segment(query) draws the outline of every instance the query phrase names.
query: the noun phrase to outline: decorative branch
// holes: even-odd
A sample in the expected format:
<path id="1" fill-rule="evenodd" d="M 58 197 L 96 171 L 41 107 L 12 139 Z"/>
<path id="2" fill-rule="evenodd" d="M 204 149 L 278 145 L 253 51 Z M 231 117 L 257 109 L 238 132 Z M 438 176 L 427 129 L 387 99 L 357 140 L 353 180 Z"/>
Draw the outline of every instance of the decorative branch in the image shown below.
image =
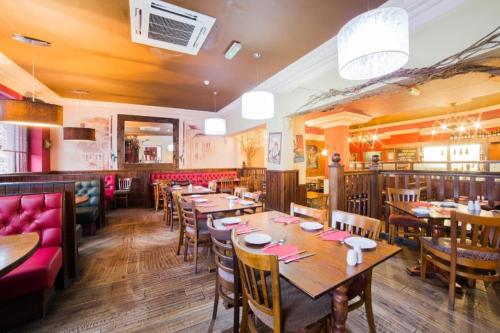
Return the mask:
<path id="1" fill-rule="evenodd" d="M 258 150 L 262 148 L 261 141 L 261 133 L 257 129 L 252 131 L 246 132 L 241 135 L 240 140 L 241 149 L 242 149 L 246 156 L 248 166 L 251 166 L 251 162 L 253 158 L 256 154 Z"/>
<path id="2" fill-rule="evenodd" d="M 340 90 L 336 89 L 330 89 L 329 91 L 316 95 L 310 96 L 308 102 L 301 107 L 296 114 L 303 114 L 317 110 L 310 110 L 320 102 L 337 96 L 347 97 L 356 95 L 365 89 L 380 84 L 396 85 L 402 88 L 408 88 L 418 86 L 433 80 L 440 79 L 447 79 L 457 75 L 469 73 L 473 72 L 478 73 L 487 73 L 493 76 L 500 76 L 500 67 L 485 65 L 486 61 L 496 60 L 500 59 L 500 56 L 491 56 L 478 60 L 471 59 L 481 53 L 498 48 L 500 47 L 500 25 L 496 29 L 477 41 L 467 48 L 428 67 L 409 69 L 400 69 L 396 71 L 380 77 L 372 79 L 362 84 Z M 359 95 L 346 101 L 345 100 L 329 105 L 327 109 L 360 99 L 380 94 L 380 90 L 375 92 L 368 92 Z"/>

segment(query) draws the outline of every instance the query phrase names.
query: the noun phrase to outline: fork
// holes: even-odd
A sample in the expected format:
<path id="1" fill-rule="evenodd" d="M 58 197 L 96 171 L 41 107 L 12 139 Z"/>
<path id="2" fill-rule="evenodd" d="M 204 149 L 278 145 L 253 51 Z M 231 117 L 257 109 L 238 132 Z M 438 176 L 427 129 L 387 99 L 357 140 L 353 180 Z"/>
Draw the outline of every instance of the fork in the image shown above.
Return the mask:
<path id="1" fill-rule="evenodd" d="M 282 245 L 286 242 L 287 236 L 285 235 L 282 239 L 274 241 L 273 241 L 261 249 L 264 250 L 270 248 L 277 245 Z"/>

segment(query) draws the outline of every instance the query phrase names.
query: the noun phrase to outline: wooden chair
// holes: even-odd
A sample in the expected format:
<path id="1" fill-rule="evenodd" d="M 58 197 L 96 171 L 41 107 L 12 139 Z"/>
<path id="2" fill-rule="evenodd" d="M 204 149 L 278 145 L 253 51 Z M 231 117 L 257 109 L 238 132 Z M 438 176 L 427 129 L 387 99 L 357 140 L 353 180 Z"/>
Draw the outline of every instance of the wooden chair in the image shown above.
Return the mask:
<path id="1" fill-rule="evenodd" d="M 185 228 L 183 220 L 183 216 L 181 212 L 181 207 L 180 203 L 182 199 L 182 196 L 180 192 L 172 192 L 173 200 L 176 207 L 178 213 L 179 227 L 179 234 L 178 245 L 176 253 L 178 256 L 180 253 L 181 248 L 184 243 L 184 230 Z"/>
<path id="2" fill-rule="evenodd" d="M 210 191 L 215 193 L 217 190 L 217 181 L 209 181 L 208 184 L 208 188 Z"/>
<path id="3" fill-rule="evenodd" d="M 241 186 L 239 187 L 235 187 L 234 190 L 234 195 L 240 198 L 243 198 L 244 193 L 247 192 L 248 189 L 245 187 L 241 187 Z"/>
<path id="4" fill-rule="evenodd" d="M 235 297 L 236 288 L 235 287 L 235 264 L 233 260 L 233 250 L 231 240 L 231 230 L 220 230 L 215 228 L 211 219 L 208 223 L 208 228 L 212 241 L 212 248 L 214 255 L 215 262 L 217 267 L 216 282 L 212 319 L 216 319 L 219 299 L 220 297 L 231 306 L 233 306 L 236 312 L 236 307 L 239 307 L 241 303 L 241 296 Z M 236 327 L 237 322 L 232 324 Z"/>
<path id="5" fill-rule="evenodd" d="M 174 223 L 175 220 L 179 221 L 179 216 L 177 207 L 175 202 L 173 193 L 171 187 L 166 187 L 162 190 L 164 191 L 163 200 L 163 206 L 164 214 L 163 218 L 165 219 L 167 227 L 168 226 L 170 226 L 171 231 L 173 231 Z"/>
<path id="6" fill-rule="evenodd" d="M 488 217 L 478 216 L 452 211 L 451 216 L 451 229 L 449 238 L 442 237 L 435 239 L 431 237 L 421 237 L 421 279 L 425 281 L 426 275 L 427 262 L 430 262 L 442 270 L 449 272 L 449 309 L 454 310 L 456 276 L 462 276 L 470 281 L 481 280 L 488 282 L 500 282 L 500 217 Z"/>
<path id="7" fill-rule="evenodd" d="M 325 224 L 327 221 L 327 211 L 308 207 L 297 204 L 292 202 L 290 205 L 290 213 L 293 217 L 297 215 L 309 217 L 314 219 L 321 223 Z"/>
<path id="8" fill-rule="evenodd" d="M 157 181 L 154 185 L 154 194 L 155 206 L 155 210 L 157 210 L 160 208 L 160 204 L 164 202 L 165 191 L 164 188 L 167 187 L 171 186 L 172 184 L 171 180 L 161 179 L 162 180 L 157 180 Z"/>
<path id="9" fill-rule="evenodd" d="M 263 194 L 259 191 L 255 192 L 244 192 L 242 196 L 242 199 L 249 200 L 256 202 L 256 203 L 261 201 L 261 194 Z M 254 214 L 257 210 L 257 208 L 253 209 L 244 209 L 243 212 L 245 214 Z"/>
<path id="10" fill-rule="evenodd" d="M 223 193 L 227 193 L 232 194 L 234 189 L 234 180 L 230 179 L 223 179 L 221 180 L 220 181 L 220 192 Z"/>
<path id="11" fill-rule="evenodd" d="M 243 301 L 242 318 L 240 332 L 247 333 L 247 326 L 252 333 L 258 332 L 253 320 L 249 320 L 250 309 L 254 316 L 276 333 L 297 331 L 331 316 L 331 295 L 324 295 L 315 300 L 305 294 L 284 279 L 280 278 L 279 271 L 278 257 L 274 255 L 261 254 L 245 250 L 235 238 L 235 233 L 232 233 L 233 246 L 237 256 L 238 265 L 242 288 Z"/>
<path id="12" fill-rule="evenodd" d="M 243 177 L 239 177 L 239 186 L 242 187 L 249 189 L 250 189 L 250 177 L 248 176 L 241 176 Z"/>
<path id="13" fill-rule="evenodd" d="M 407 236 L 414 237 L 418 243 L 420 235 L 421 237 L 428 228 L 428 224 L 426 220 L 408 215 L 404 215 L 399 212 L 397 212 L 395 208 L 391 207 L 389 219 L 389 243 L 394 244 L 395 237 L 399 234 L 399 228 L 403 226 L 403 237 Z M 420 189 L 402 189 L 388 188 L 387 191 L 388 200 L 394 202 L 418 202 L 420 199 Z"/>
<path id="14" fill-rule="evenodd" d="M 119 178 L 118 181 L 118 189 L 114 191 L 115 197 L 115 203 L 119 200 L 124 200 L 125 202 L 125 207 L 128 207 L 128 198 L 130 191 L 131 193 L 132 178 Z"/>
<path id="15" fill-rule="evenodd" d="M 199 252 L 198 250 L 199 246 L 208 247 L 209 255 L 211 251 L 211 239 L 207 227 L 206 220 L 198 220 L 194 202 L 185 202 L 183 199 L 179 200 L 184 228 L 184 261 L 187 261 L 188 248 L 192 246 L 193 251 L 195 270 L 194 270 L 197 275 L 198 258 Z"/>
<path id="16" fill-rule="evenodd" d="M 347 212 L 334 210 L 332 213 L 332 227 L 341 230 L 347 231 L 352 234 L 373 239 L 374 240 L 378 239 L 381 226 L 381 221 L 373 218 Z M 356 300 L 348 305 L 348 311 L 352 311 L 360 307 L 364 304 L 369 328 L 370 332 L 376 332 L 373 312 L 371 296 L 372 271 L 371 269 L 355 278 L 350 287 L 348 294 L 349 301 Z"/>

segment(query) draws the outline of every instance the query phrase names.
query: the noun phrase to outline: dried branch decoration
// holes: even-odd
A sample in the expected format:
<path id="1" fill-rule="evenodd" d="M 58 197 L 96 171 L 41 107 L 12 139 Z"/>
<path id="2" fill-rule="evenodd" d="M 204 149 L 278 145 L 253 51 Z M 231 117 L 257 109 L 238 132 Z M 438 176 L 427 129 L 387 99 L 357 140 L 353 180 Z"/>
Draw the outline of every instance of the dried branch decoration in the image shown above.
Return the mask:
<path id="1" fill-rule="evenodd" d="M 320 102 L 331 98 L 340 96 L 347 97 L 353 96 L 361 92 L 365 89 L 380 84 L 396 85 L 403 88 L 415 87 L 436 79 L 446 79 L 454 76 L 473 72 L 478 73 L 487 73 L 492 76 L 496 76 L 500 75 L 500 67 L 494 66 L 484 65 L 484 62 L 500 58 L 498 56 L 488 57 L 478 60 L 472 59 L 481 53 L 498 48 L 500 47 L 500 25 L 494 30 L 467 48 L 428 67 L 409 69 L 403 68 L 391 73 L 368 81 L 362 84 L 344 89 L 339 90 L 335 89 L 316 95 L 310 96 L 308 102 L 301 107 L 298 111 L 299 115 L 315 111 L 321 111 L 321 109 L 311 110 L 316 105 Z M 380 91 L 362 93 L 348 101 L 342 100 L 337 103 L 330 104 L 326 109 L 331 109 L 333 106 L 345 104 L 352 101 L 380 94 Z M 401 82 L 394 82 L 398 80 L 404 80 Z"/>
<path id="2" fill-rule="evenodd" d="M 252 166 L 252 161 L 258 150 L 262 148 L 261 131 L 257 130 L 254 130 L 241 134 L 240 139 L 239 139 L 242 151 L 246 154 L 246 162 L 248 166 Z"/>

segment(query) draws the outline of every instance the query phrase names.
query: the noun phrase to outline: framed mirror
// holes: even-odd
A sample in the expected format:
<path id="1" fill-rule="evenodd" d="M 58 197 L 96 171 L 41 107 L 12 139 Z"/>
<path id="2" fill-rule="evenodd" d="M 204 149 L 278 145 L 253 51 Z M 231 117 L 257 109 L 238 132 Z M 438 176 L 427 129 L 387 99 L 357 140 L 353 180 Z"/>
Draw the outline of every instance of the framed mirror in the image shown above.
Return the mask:
<path id="1" fill-rule="evenodd" d="M 169 168 L 174 169 L 178 168 L 178 147 L 179 139 L 178 135 L 179 131 L 178 127 L 179 123 L 178 119 L 145 116 L 123 115 L 118 115 L 117 122 L 117 135 L 118 165 L 119 169 L 156 168 Z"/>

